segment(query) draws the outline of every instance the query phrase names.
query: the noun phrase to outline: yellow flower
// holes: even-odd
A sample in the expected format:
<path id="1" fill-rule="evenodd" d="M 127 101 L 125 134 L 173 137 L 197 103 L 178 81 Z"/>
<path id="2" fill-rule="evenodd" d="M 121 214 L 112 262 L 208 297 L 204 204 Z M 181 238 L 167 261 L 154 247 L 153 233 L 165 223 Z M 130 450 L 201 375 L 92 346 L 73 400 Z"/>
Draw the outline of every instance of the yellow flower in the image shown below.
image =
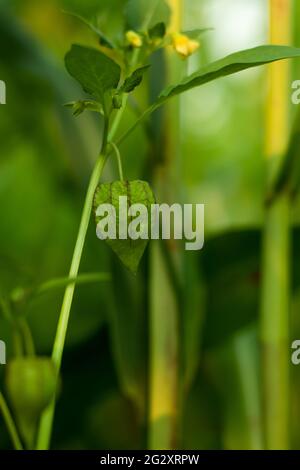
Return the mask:
<path id="1" fill-rule="evenodd" d="M 175 50 L 182 58 L 186 58 L 193 54 L 200 46 L 200 44 L 198 41 L 190 39 L 189 37 L 183 34 L 179 33 L 174 33 L 172 36 L 172 43 Z"/>
<path id="2" fill-rule="evenodd" d="M 126 32 L 126 39 L 129 45 L 130 45 L 133 47 L 138 48 L 142 47 L 143 44 L 142 37 L 137 33 L 134 31 L 130 30 Z"/>

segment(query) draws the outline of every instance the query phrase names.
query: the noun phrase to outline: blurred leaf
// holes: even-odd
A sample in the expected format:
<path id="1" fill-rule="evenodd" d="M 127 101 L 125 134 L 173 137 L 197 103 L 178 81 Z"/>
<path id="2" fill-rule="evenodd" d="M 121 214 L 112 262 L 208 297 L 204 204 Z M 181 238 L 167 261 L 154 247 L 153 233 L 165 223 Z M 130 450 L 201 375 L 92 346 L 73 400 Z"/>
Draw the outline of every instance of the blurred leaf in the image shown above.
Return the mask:
<path id="1" fill-rule="evenodd" d="M 196 29 L 192 30 L 184 31 L 181 33 L 183 34 L 191 39 L 197 39 L 205 33 L 214 29 L 212 28 L 204 28 L 202 29 Z"/>
<path id="2" fill-rule="evenodd" d="M 101 402 L 90 409 L 87 418 L 86 417 L 90 436 L 96 444 L 99 440 L 105 449 L 136 449 L 140 444 L 140 440 L 139 429 L 135 410 L 130 401 L 115 391 L 113 389 L 108 396 Z"/>
<path id="3" fill-rule="evenodd" d="M 145 285 L 145 276 L 144 272 L 135 277 L 131 276 L 126 270 L 121 269 L 117 260 L 114 256 L 112 259 L 112 267 L 113 281 L 110 285 L 110 307 L 108 317 L 111 341 L 111 349 L 114 357 L 115 365 L 121 389 L 125 395 L 131 399 L 138 411 L 139 421 L 143 422 L 145 418 L 146 407 L 147 361 L 147 314 L 145 296 L 146 296 Z"/>
<path id="4" fill-rule="evenodd" d="M 160 39 L 164 38 L 164 37 L 166 33 L 166 26 L 164 22 L 160 22 L 156 24 L 156 25 L 149 29 L 148 33 L 150 38 L 150 39 L 154 39 L 158 38 Z"/>
<path id="5" fill-rule="evenodd" d="M 259 308 L 260 270 L 260 254 L 261 232 L 257 230 L 241 230 L 220 235 L 207 240 L 205 247 L 200 256 L 204 279 L 206 286 L 206 304 L 205 315 L 202 332 L 202 342 L 204 350 L 215 348 L 223 344 L 240 330 L 257 321 Z M 300 285 L 300 270 L 299 253 L 295 249 L 292 277 L 292 291 L 298 289 Z M 300 238 L 300 229 L 293 229 L 293 246 L 298 246 Z"/>
<path id="6" fill-rule="evenodd" d="M 107 282 L 111 280 L 111 276 L 110 273 L 100 272 L 90 273 L 81 274 L 74 278 L 68 277 L 57 278 L 46 281 L 36 286 L 24 287 L 17 287 L 12 290 L 10 294 L 10 300 L 14 309 L 15 313 L 19 313 L 24 315 L 26 311 L 25 307 L 27 302 L 32 300 L 36 297 L 45 294 L 53 290 L 62 289 L 71 284 L 81 285 L 86 284 L 103 282 Z M 0 307 L 1 305 L 1 299 L 0 297 Z"/>
<path id="7" fill-rule="evenodd" d="M 109 39 L 107 37 L 98 27 L 93 24 L 93 22 L 88 20 L 88 19 L 81 15 L 73 12 L 66 11 L 63 13 L 65 13 L 76 18 L 82 22 L 87 26 L 95 33 L 98 35 L 99 39 L 99 43 L 103 46 L 113 49 L 116 47 L 114 43 Z"/>
<path id="8" fill-rule="evenodd" d="M 201 343 L 203 323 L 206 311 L 206 288 L 204 276 L 200 269 L 198 259 L 190 252 L 186 252 L 184 256 L 184 285 L 183 314 L 182 318 L 183 332 L 183 349 L 184 365 L 183 376 L 185 391 L 187 393 L 192 384 L 197 372 L 201 356 Z"/>
<path id="9" fill-rule="evenodd" d="M 129 27 L 138 31 L 143 30 L 147 27 L 151 27 L 156 25 L 161 22 L 168 24 L 170 19 L 171 11 L 167 3 L 163 0 L 129 0 L 126 6 L 125 10 L 125 14 L 127 22 Z"/>
<path id="10" fill-rule="evenodd" d="M 207 308 L 202 333 L 204 349 L 214 348 L 228 340 L 234 333 L 257 319 L 259 305 L 258 301 L 259 295 L 259 268 L 260 232 L 253 230 L 229 233 L 206 241 L 205 249 L 201 254 L 204 275 L 207 287 Z"/>
<path id="11" fill-rule="evenodd" d="M 212 63 L 189 76 L 176 85 L 171 85 L 161 92 L 157 104 L 162 103 L 169 98 L 177 95 L 194 88 L 217 79 L 221 77 L 230 75 L 246 69 L 288 58 L 300 57 L 300 49 L 286 46 L 270 46 L 266 45 L 234 53 L 224 58 Z"/>
<path id="12" fill-rule="evenodd" d="M 104 105 L 104 97 L 107 92 L 117 87 L 120 79 L 121 70 L 119 65 L 102 53 L 95 49 L 77 45 L 73 45 L 71 49 L 67 54 L 65 58 L 66 67 L 71 76 L 77 80 L 81 85 L 84 91 L 92 95 Z"/>
<path id="13" fill-rule="evenodd" d="M 106 224 L 98 231 L 108 244 L 117 255 L 124 265 L 134 274 L 136 274 L 140 261 L 148 243 L 149 239 L 141 239 L 133 240 L 127 236 L 127 227 L 123 228 L 126 230 L 126 239 L 119 238 L 119 232 L 122 227 L 120 223 L 119 212 L 125 210 L 120 205 L 119 197 L 127 197 L 129 206 L 136 204 L 143 204 L 147 209 L 147 219 L 138 224 L 140 232 L 147 231 L 147 236 L 150 225 L 150 212 L 151 206 L 155 201 L 152 191 L 148 183 L 143 181 L 116 181 L 113 183 L 99 185 L 95 194 L 94 203 L 97 225 L 102 220 L 97 213 L 97 208 L 101 205 L 110 203 L 115 209 L 115 219 L 113 214 L 108 215 L 109 221 L 116 227 L 116 239 L 107 238 L 105 228 Z M 130 218 L 127 214 L 127 206 L 125 207 L 126 213 L 121 215 L 121 217 L 127 217 L 127 226 L 130 224 Z"/>
<path id="14" fill-rule="evenodd" d="M 257 328 L 250 327 L 240 331 L 220 348 L 213 352 L 210 357 L 211 363 L 210 371 L 219 394 L 222 410 L 222 448 L 229 450 L 241 450 L 245 449 L 254 450 L 261 450 L 263 446 L 262 417 L 260 386 L 259 339 L 257 333 Z"/>
<path id="15" fill-rule="evenodd" d="M 44 293 L 54 289 L 66 287 L 66 286 L 74 283 L 78 285 L 81 284 L 95 283 L 102 282 L 106 282 L 111 280 L 111 275 L 108 273 L 102 273 L 89 273 L 81 274 L 74 278 L 68 277 L 62 278 L 58 278 L 44 282 L 35 290 L 35 295 L 40 295 Z"/>
<path id="16" fill-rule="evenodd" d="M 132 92 L 134 89 L 140 85 L 143 79 L 144 74 L 148 69 L 151 65 L 147 65 L 142 67 L 135 70 L 129 77 L 125 79 L 124 83 L 121 87 L 119 91 L 121 94 L 121 92 L 128 93 Z"/>
<path id="17" fill-rule="evenodd" d="M 64 367 L 62 381 L 62 392 L 57 403 L 56 416 L 53 438 L 53 448 L 73 449 L 82 448 L 86 449 L 91 448 L 107 448 L 106 441 L 102 442 L 107 424 L 98 422 L 98 433 L 93 433 L 90 424 L 91 409 L 107 401 L 111 395 L 120 394 L 116 375 L 111 353 L 111 348 L 107 328 L 100 330 L 94 328 L 94 333 L 84 341 L 68 349 L 64 357 Z M 73 312 L 73 316 L 78 314 L 81 318 L 82 327 L 85 320 L 86 306 L 92 305 L 99 295 L 99 291 L 96 297 L 90 301 L 87 297 L 82 309 L 77 312 Z M 74 410 L 76 410 L 76 421 L 79 426 L 74 426 Z M 76 447 L 72 444 L 76 442 Z"/>
<path id="18" fill-rule="evenodd" d="M 202 366 L 201 374 L 199 373 L 193 386 L 184 402 L 182 424 L 183 428 L 182 435 L 182 449 L 209 450 L 213 450 L 221 448 L 222 425 L 222 410 L 216 388 L 211 382 L 208 377 L 204 376 L 205 372 Z"/>

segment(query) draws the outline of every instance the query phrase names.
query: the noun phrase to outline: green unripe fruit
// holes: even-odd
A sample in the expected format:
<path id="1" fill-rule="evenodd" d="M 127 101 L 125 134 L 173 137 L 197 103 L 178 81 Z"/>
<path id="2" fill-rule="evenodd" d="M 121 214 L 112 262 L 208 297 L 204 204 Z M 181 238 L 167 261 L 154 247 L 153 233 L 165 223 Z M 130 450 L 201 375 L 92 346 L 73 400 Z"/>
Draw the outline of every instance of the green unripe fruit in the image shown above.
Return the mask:
<path id="1" fill-rule="evenodd" d="M 28 415 L 36 415 L 41 413 L 49 403 L 53 397 L 55 391 L 56 381 L 56 373 L 54 365 L 50 359 L 38 357 L 33 357 L 29 358 L 17 358 L 10 362 L 7 367 L 6 384 L 7 391 L 12 405 L 14 409 L 22 412 Z"/>
<path id="2" fill-rule="evenodd" d="M 17 358 L 11 361 L 7 366 L 5 382 L 8 396 L 21 432 L 24 439 L 29 447 L 33 445 L 36 428 L 40 416 L 43 411 L 51 401 L 55 394 L 57 378 L 55 366 L 49 358 L 39 357 L 25 357 L 23 358 Z"/>

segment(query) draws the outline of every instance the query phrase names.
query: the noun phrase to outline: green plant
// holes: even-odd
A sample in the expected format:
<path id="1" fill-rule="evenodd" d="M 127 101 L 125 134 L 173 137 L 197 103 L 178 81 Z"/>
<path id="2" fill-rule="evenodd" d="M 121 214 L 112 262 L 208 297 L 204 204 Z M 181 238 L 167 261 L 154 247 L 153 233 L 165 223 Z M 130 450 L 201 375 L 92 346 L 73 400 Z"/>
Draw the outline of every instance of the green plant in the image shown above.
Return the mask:
<path id="1" fill-rule="evenodd" d="M 89 97 L 84 100 L 75 101 L 68 104 L 77 116 L 88 109 L 101 115 L 102 135 L 102 143 L 100 152 L 90 179 L 68 278 L 62 281 L 52 281 L 53 286 L 67 284 L 58 324 L 56 337 L 53 348 L 52 359 L 55 369 L 55 380 L 57 388 L 68 325 L 75 287 L 80 278 L 78 274 L 84 247 L 87 230 L 89 225 L 96 191 L 98 195 L 105 191 L 105 186 L 98 185 L 108 158 L 113 154 L 117 154 L 120 180 L 124 179 L 119 147 L 138 125 L 146 120 L 173 97 L 177 96 L 184 92 L 217 79 L 240 71 L 286 58 L 300 57 L 300 50 L 283 46 L 262 46 L 230 55 L 207 66 L 175 84 L 164 89 L 156 99 L 124 134 L 118 135 L 119 126 L 125 109 L 129 103 L 128 96 L 139 86 L 148 70 L 148 62 L 153 53 L 172 44 L 178 55 L 186 57 L 196 50 L 196 39 L 202 31 L 194 31 L 172 36 L 167 32 L 168 20 L 171 12 L 164 1 L 150 0 L 129 0 L 126 11 L 126 31 L 121 40 L 117 38 L 108 38 L 95 26 L 84 20 L 98 36 L 99 50 L 77 45 L 73 46 L 66 56 L 66 66 L 68 71 L 80 84 Z M 39 449 L 47 449 L 50 443 L 55 407 L 56 393 L 52 393 L 51 402 L 43 412 L 35 445 Z M 32 346 L 23 328 L 21 334 L 19 324 L 16 328 L 16 345 L 20 344 L 20 337 L 27 337 L 27 355 L 32 355 Z M 128 252 L 126 265 L 134 271 L 137 267 L 136 258 L 132 264 L 130 248 L 126 248 Z M 18 439 L 14 438 L 15 446 L 19 448 Z M 12 434 L 13 427 L 9 426 Z M 4 414 L 8 416 L 4 407 Z M 116 249 L 117 255 L 120 249 Z"/>

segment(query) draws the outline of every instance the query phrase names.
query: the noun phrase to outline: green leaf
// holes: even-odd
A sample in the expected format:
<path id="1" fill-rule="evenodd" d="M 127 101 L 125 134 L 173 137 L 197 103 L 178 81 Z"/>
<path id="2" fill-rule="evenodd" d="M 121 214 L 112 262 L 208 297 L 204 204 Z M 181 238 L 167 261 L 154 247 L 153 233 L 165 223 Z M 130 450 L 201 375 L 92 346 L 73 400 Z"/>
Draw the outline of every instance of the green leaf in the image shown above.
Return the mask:
<path id="1" fill-rule="evenodd" d="M 147 65 L 142 67 L 135 70 L 129 77 L 125 79 L 124 83 L 121 87 L 119 91 L 121 92 L 128 93 L 132 92 L 134 89 L 140 85 L 143 79 L 144 74 L 146 71 L 150 66 L 151 65 Z"/>
<path id="2" fill-rule="evenodd" d="M 148 34 L 151 40 L 152 39 L 163 39 L 166 34 L 166 26 L 164 22 L 160 22 L 156 24 L 156 25 L 149 29 Z"/>
<path id="3" fill-rule="evenodd" d="M 222 77 L 230 75 L 241 71 L 250 68 L 273 62 L 284 59 L 300 57 L 300 49 L 287 46 L 265 45 L 235 53 L 210 64 L 191 75 L 187 77 L 178 84 L 169 86 L 162 91 L 154 103 L 148 108 L 144 112 L 128 130 L 118 139 L 117 144 L 120 145 L 138 126 L 141 122 L 147 118 L 169 99 L 191 89 L 195 88 Z"/>
<path id="4" fill-rule="evenodd" d="M 74 116 L 78 116 L 84 112 L 86 110 L 99 113 L 104 115 L 104 111 L 102 105 L 96 101 L 88 100 L 81 100 L 77 101 L 73 101 L 65 104 L 64 106 L 67 107 L 72 108 Z"/>
<path id="5" fill-rule="evenodd" d="M 95 49 L 77 45 L 73 45 L 71 49 L 67 54 L 65 58 L 66 67 L 71 76 L 77 80 L 81 85 L 84 91 L 92 95 L 104 105 L 104 97 L 107 91 L 117 88 L 120 78 L 121 70 L 119 65 L 102 53 Z"/>
<path id="6" fill-rule="evenodd" d="M 167 3 L 163 0 L 129 0 L 126 6 L 125 11 L 125 16 L 127 21 L 128 27 L 134 29 L 138 31 L 140 30 L 142 31 L 149 28 L 154 27 L 158 23 L 163 22 L 168 25 L 170 19 L 171 11 Z"/>
<path id="7" fill-rule="evenodd" d="M 113 49 L 116 47 L 114 43 L 109 39 L 107 37 L 98 27 L 94 25 L 92 21 L 89 20 L 83 16 L 74 12 L 65 11 L 63 12 L 71 16 L 72 16 L 80 21 L 90 28 L 94 33 L 96 33 L 99 38 L 99 43 L 102 45 L 111 49 Z"/>
<path id="8" fill-rule="evenodd" d="M 192 30 L 184 31 L 181 33 L 192 39 L 196 40 L 200 37 L 205 33 L 214 29 L 212 28 L 204 28 L 202 29 L 196 29 Z"/>
<path id="9" fill-rule="evenodd" d="M 119 239 L 119 229 L 123 228 L 122 222 L 119 218 L 119 198 L 126 195 L 128 207 L 137 204 L 142 204 L 147 208 L 148 220 L 148 224 L 139 228 L 142 230 L 150 226 L 150 213 L 151 205 L 155 203 L 155 199 L 152 190 L 147 182 L 138 180 L 136 181 L 116 181 L 112 183 L 104 184 L 99 185 L 95 193 L 94 202 L 94 206 L 96 217 L 96 223 L 98 224 L 102 218 L 97 215 L 97 208 L 103 204 L 111 204 L 114 208 L 116 212 L 116 218 L 111 221 L 116 224 L 116 239 L 105 239 L 106 243 L 110 246 L 125 266 L 135 275 L 142 256 L 148 243 L 148 239 L 144 240 L 143 239 L 133 240 L 131 238 L 123 239 Z M 132 219 L 126 214 L 127 229 Z"/>
<path id="10" fill-rule="evenodd" d="M 187 77 L 178 84 L 170 86 L 163 90 L 161 93 L 157 104 L 162 103 L 169 98 L 222 77 L 230 75 L 246 69 L 284 59 L 296 57 L 300 57 L 300 49 L 286 46 L 266 45 L 234 53 L 222 59 L 212 63 Z"/>

